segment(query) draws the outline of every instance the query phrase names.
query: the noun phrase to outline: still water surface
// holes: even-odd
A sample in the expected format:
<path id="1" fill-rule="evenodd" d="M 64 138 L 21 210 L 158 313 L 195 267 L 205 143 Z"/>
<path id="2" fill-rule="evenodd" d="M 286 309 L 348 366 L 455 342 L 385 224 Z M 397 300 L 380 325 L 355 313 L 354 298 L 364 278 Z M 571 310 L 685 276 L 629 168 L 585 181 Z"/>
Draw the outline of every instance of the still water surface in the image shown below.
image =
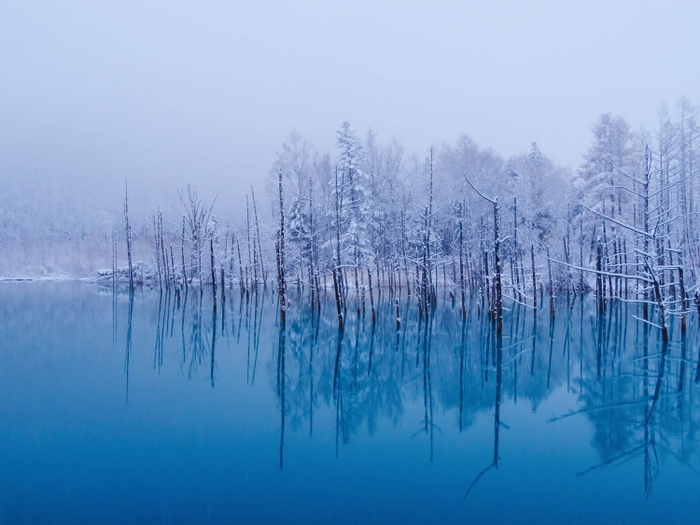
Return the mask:
<path id="1" fill-rule="evenodd" d="M 330 293 L 319 315 L 312 314 L 306 300 L 293 300 L 282 339 L 274 294 L 243 299 L 230 291 L 214 310 L 210 291 L 180 297 L 151 290 L 116 294 L 86 283 L 0 283 L 0 523 L 590 523 L 700 523 L 700 396 L 696 378 L 698 351 L 697 319 L 692 316 L 684 339 L 676 322 L 669 347 L 665 350 L 655 329 L 634 319 L 643 315 L 634 305 L 616 304 L 600 319 L 592 301 L 558 302 L 557 317 L 513 304 L 504 314 L 504 336 L 500 353 L 487 319 L 473 307 L 465 324 L 448 298 L 443 298 L 428 322 L 419 319 L 410 297 L 400 298 L 403 322 L 397 333 L 392 298 L 383 295 L 376 326 L 349 307 L 347 328 L 340 334 Z"/>

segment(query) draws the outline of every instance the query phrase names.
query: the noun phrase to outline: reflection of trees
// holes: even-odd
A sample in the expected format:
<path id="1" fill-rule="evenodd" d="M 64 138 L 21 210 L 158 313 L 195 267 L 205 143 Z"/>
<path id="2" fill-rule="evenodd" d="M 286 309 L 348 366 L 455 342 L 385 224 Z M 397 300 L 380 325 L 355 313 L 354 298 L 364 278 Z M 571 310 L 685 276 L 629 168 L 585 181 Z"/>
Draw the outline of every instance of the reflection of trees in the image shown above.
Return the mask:
<path id="1" fill-rule="evenodd" d="M 81 328 L 113 326 L 118 309 L 120 324 L 118 342 L 124 361 L 126 396 L 138 353 L 146 345 L 148 363 L 155 345 L 155 365 L 165 371 L 170 363 L 188 378 L 200 373 L 209 380 L 228 381 L 214 359 L 227 344 L 238 345 L 243 363 L 249 339 L 249 382 L 262 373 L 265 385 L 278 392 L 286 432 L 314 432 L 319 408 L 329 408 L 335 412 L 339 452 L 361 432 L 373 433 L 381 422 L 401 422 L 409 405 L 420 407 L 421 413 L 405 423 L 426 443 L 425 455 L 441 447 L 440 422 L 451 421 L 455 428 L 467 433 L 479 415 L 494 419 L 494 464 L 507 461 L 507 451 L 499 459 L 497 439 L 505 427 L 500 420 L 500 406 L 510 401 L 536 409 L 554 390 L 565 388 L 579 397 L 577 411 L 559 417 L 576 417 L 591 424 L 593 445 L 600 455 L 587 472 L 601 471 L 629 461 L 636 468 L 648 491 L 665 460 L 691 466 L 697 463 L 700 395 L 695 380 L 699 334 L 693 321 L 683 333 L 679 324 L 670 323 L 670 342 L 665 346 L 656 328 L 633 317 L 645 317 L 640 308 L 614 302 L 600 318 L 593 303 L 577 300 L 573 308 L 559 312 L 550 326 L 548 312 L 539 312 L 514 304 L 504 313 L 503 340 L 499 346 L 487 316 L 470 309 L 464 322 L 457 307 L 442 303 L 421 319 L 401 297 L 402 324 L 397 338 L 393 298 L 384 292 L 377 302 L 377 324 L 350 311 L 344 331 L 339 334 L 332 296 L 319 313 L 293 297 L 286 324 L 283 360 L 279 358 L 274 295 L 251 294 L 248 300 L 232 293 L 214 308 L 210 294 L 135 291 L 132 295 L 119 291 L 86 293 L 83 284 L 62 284 L 56 300 L 46 301 L 46 291 L 57 284 L 4 285 L 0 311 L 0 333 L 9 351 L 47 344 L 35 327 L 40 324 L 56 338 L 70 340 Z"/>
<path id="2" fill-rule="evenodd" d="M 191 292 L 184 291 L 181 309 L 181 347 L 180 368 L 181 374 L 186 372 L 188 379 L 196 376 L 200 367 L 208 361 L 210 380 L 213 388 L 214 385 L 215 354 L 217 331 L 217 305 L 215 301 L 208 305 L 208 297 L 195 291 Z M 211 310 L 211 314 L 205 315 L 205 311 Z M 170 333 L 172 338 L 172 329 Z"/>
<path id="3" fill-rule="evenodd" d="M 463 323 L 458 311 L 436 308 L 427 320 L 416 315 L 413 319 L 407 306 L 401 309 L 408 312 L 397 338 L 396 326 L 391 315 L 393 301 L 388 298 L 378 304 L 377 325 L 361 317 L 348 317 L 344 330 L 338 331 L 333 318 L 315 314 L 304 306 L 289 314 L 286 333 L 287 349 L 285 368 L 289 427 L 295 430 L 303 426 L 313 429 L 313 408 L 320 403 L 336 408 L 338 443 L 347 443 L 364 425 L 370 434 L 375 430 L 379 419 L 399 420 L 403 416 L 405 402 L 420 402 L 425 412 L 417 430 L 428 436 L 431 448 L 440 431 L 433 421 L 435 412 L 455 409 L 460 430 L 472 425 L 478 413 L 493 410 L 497 390 L 504 398 L 518 396 L 532 400 L 534 406 L 565 380 L 566 364 L 556 352 L 533 354 L 534 341 L 543 335 L 536 332 L 536 318 L 530 310 L 515 309 L 506 319 L 503 349 L 498 353 L 495 335 L 486 316 L 478 316 L 475 312 Z M 558 332 L 568 329 L 563 323 L 561 327 L 552 325 L 550 348 L 567 348 Z"/>
<path id="4" fill-rule="evenodd" d="M 434 416 L 452 411 L 455 427 L 467 432 L 479 414 L 494 414 L 494 454 L 492 468 L 499 464 L 500 407 L 503 402 L 528 403 L 534 411 L 555 390 L 561 387 L 579 396 L 579 410 L 559 417 L 584 417 L 593 429 L 592 444 L 599 453 L 599 462 L 589 468 L 591 472 L 629 461 L 638 461 L 648 491 L 665 457 L 689 465 L 696 459 L 699 421 L 697 388 L 694 381 L 698 332 L 671 324 L 671 341 L 666 346 L 654 327 L 633 318 L 644 315 L 633 306 L 614 304 L 601 316 L 593 305 L 579 300 L 551 321 L 548 315 L 513 303 L 505 313 L 502 338 L 499 342 L 488 317 L 471 308 L 465 320 L 449 303 L 431 310 L 427 319 L 412 311 L 406 298 L 400 298 L 403 321 L 397 334 L 394 318 L 394 297 L 386 293 L 377 300 L 377 323 L 367 316 L 347 315 L 344 330 L 338 331 L 332 301 L 320 313 L 303 301 L 292 302 L 282 340 L 277 340 L 275 358 L 266 370 L 272 371 L 285 431 L 314 433 L 314 415 L 321 406 L 334 409 L 338 451 L 363 430 L 372 434 L 381 420 L 400 422 L 407 403 L 422 406 L 422 417 L 409 423 L 417 435 L 426 436 L 426 454 L 440 446 L 440 431 Z M 155 366 L 162 365 L 165 341 L 179 347 L 180 370 L 192 378 L 203 365 L 214 385 L 217 338 L 235 338 L 247 352 L 248 380 L 253 384 L 260 354 L 260 339 L 268 336 L 276 315 L 265 315 L 265 305 L 275 299 L 254 294 L 248 298 L 232 296 L 225 311 L 221 302 L 217 309 L 207 294 L 185 293 L 180 299 L 164 291 L 152 305 L 152 323 L 156 325 Z M 131 318 L 135 316 L 132 297 L 126 319 L 127 339 L 127 374 L 131 343 Z"/>
<path id="5" fill-rule="evenodd" d="M 595 318 L 593 330 L 595 341 L 595 356 L 584 356 L 582 363 L 583 370 L 579 379 L 581 410 L 557 418 L 584 415 L 591 421 L 594 431 L 593 444 L 600 454 L 600 462 L 583 471 L 580 475 L 635 460 L 642 462 L 645 491 L 651 491 L 653 479 L 659 472 L 659 466 L 665 457 L 672 457 L 692 469 L 690 462 L 697 453 L 696 436 L 699 420 L 697 392 L 687 387 L 692 367 L 688 367 L 687 334 L 683 329 L 677 335 L 672 332 L 671 343 L 665 342 L 655 328 L 644 322 L 627 323 L 633 308 L 617 304 L 607 316 Z M 628 344 L 628 338 L 635 342 Z"/>
<path id="6" fill-rule="evenodd" d="M 487 317 L 472 311 L 463 323 L 458 310 L 437 307 L 428 318 L 412 317 L 407 306 L 397 345 L 391 298 L 378 303 L 377 324 L 348 315 L 344 331 L 338 332 L 333 317 L 314 314 L 300 306 L 287 323 L 287 404 L 291 429 L 313 426 L 313 410 L 320 402 L 335 409 L 338 447 L 347 442 L 364 426 L 371 434 L 380 419 L 400 420 L 405 402 L 421 403 L 424 411 L 415 433 L 427 435 L 431 454 L 434 446 L 439 446 L 440 429 L 433 423 L 433 414 L 454 409 L 459 430 L 469 429 L 479 413 L 494 413 L 494 459 L 490 469 L 498 465 L 499 432 L 504 426 L 499 417 L 502 401 L 529 402 L 534 410 L 559 386 L 578 393 L 581 405 L 580 411 L 562 416 L 583 415 L 593 424 L 593 444 L 600 454 L 600 468 L 636 458 L 643 458 L 649 487 L 662 451 L 687 464 L 697 452 L 694 437 L 698 429 L 697 396 L 689 387 L 696 362 L 688 357 L 688 335 L 664 348 L 654 328 L 633 319 L 632 307 L 618 304 L 601 317 L 583 301 L 565 307 L 563 314 L 543 326 L 540 314 L 516 304 L 504 316 L 504 331 L 500 342 Z"/>
<path id="7" fill-rule="evenodd" d="M 306 422 L 311 433 L 313 428 L 313 410 L 320 403 L 336 408 L 338 443 L 347 443 L 364 423 L 372 433 L 379 418 L 398 419 L 402 413 L 401 356 L 395 349 L 395 329 L 372 324 L 360 318 L 349 318 L 344 330 L 338 331 L 334 318 L 326 318 L 304 305 L 295 314 L 291 310 L 286 327 L 286 401 L 288 405 L 289 427 L 296 430 Z"/>
<path id="8" fill-rule="evenodd" d="M 133 333 L 133 319 L 134 297 L 133 289 L 129 289 L 129 299 L 127 323 L 126 349 L 125 354 L 125 362 L 124 369 L 126 382 L 125 397 L 126 402 L 128 405 L 129 377 L 129 370 L 132 347 Z M 116 299 L 112 300 L 116 302 Z"/>

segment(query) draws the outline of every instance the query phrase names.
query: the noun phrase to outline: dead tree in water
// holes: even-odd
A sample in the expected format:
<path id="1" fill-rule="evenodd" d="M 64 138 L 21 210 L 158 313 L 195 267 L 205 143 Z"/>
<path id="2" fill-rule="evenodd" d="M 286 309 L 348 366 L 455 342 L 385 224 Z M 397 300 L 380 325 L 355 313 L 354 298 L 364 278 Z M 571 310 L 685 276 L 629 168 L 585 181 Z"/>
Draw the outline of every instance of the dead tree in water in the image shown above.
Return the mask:
<path id="1" fill-rule="evenodd" d="M 654 271 L 649 263 L 648 257 L 645 261 L 647 269 L 652 280 L 654 295 L 659 312 L 659 316 L 661 324 L 660 328 L 662 332 L 662 336 L 664 343 L 668 343 L 669 341 L 668 331 L 666 317 L 665 307 L 660 285 Z"/>
<path id="2" fill-rule="evenodd" d="M 313 200 L 313 180 L 310 176 L 309 185 L 309 219 L 308 248 L 309 250 L 308 273 L 310 296 L 311 309 L 315 310 L 317 300 L 320 307 L 320 298 L 316 298 L 318 294 L 317 277 L 314 267 L 314 233 Z"/>
<path id="3" fill-rule="evenodd" d="M 482 194 L 471 182 L 465 173 L 465 178 L 468 183 L 477 194 L 493 205 L 494 221 L 494 274 L 492 282 L 493 292 L 493 308 L 492 315 L 496 325 L 496 332 L 499 337 L 502 333 L 503 324 L 502 313 L 502 296 L 501 273 L 500 251 L 499 224 L 499 207 L 497 198 L 491 199 Z"/>
<path id="4" fill-rule="evenodd" d="M 160 246 L 159 233 L 157 225 L 156 217 L 157 216 L 153 215 L 153 221 L 155 240 L 155 251 L 157 266 L 158 281 L 160 290 L 162 290 L 163 286 L 163 281 L 162 276 L 161 267 Z"/>
<path id="5" fill-rule="evenodd" d="M 225 295 L 225 273 L 224 264 L 222 263 L 220 267 L 220 276 L 221 298 L 221 302 L 223 306 L 226 300 Z"/>
<path id="6" fill-rule="evenodd" d="M 335 174 L 335 207 L 336 229 L 336 260 L 333 265 L 332 269 L 334 289 L 338 315 L 339 327 L 341 331 L 344 327 L 344 302 L 341 269 L 340 233 L 341 205 L 340 200 L 338 180 L 338 171 L 336 167 Z"/>
<path id="7" fill-rule="evenodd" d="M 681 242 L 678 254 L 679 261 L 678 262 L 679 265 L 678 270 L 678 277 L 680 297 L 681 311 L 681 331 L 685 333 L 687 326 L 687 318 L 686 292 L 684 276 L 683 263 L 683 243 Z"/>
<path id="8" fill-rule="evenodd" d="M 518 268 L 520 262 L 518 240 L 518 230 L 517 207 L 517 197 L 513 196 L 513 201 L 513 251 L 514 253 L 511 260 L 511 273 L 514 259 L 516 267 L 514 273 L 515 280 L 514 283 L 516 287 L 518 300 L 523 302 L 524 298 L 522 292 L 520 278 L 520 272 Z"/>
<path id="9" fill-rule="evenodd" d="M 116 226 L 113 226 L 112 231 L 112 285 L 113 291 L 116 290 L 116 284 L 117 262 L 117 239 Z"/>
<path id="10" fill-rule="evenodd" d="M 419 295 L 422 300 L 422 305 L 424 314 L 427 319 L 429 312 L 429 305 L 432 304 L 432 288 L 431 284 L 432 274 L 430 270 L 430 258 L 429 245 L 430 241 L 429 230 L 429 209 L 427 205 L 423 219 L 424 224 L 421 273 L 421 285 Z"/>
<path id="11" fill-rule="evenodd" d="M 215 259 L 214 254 L 213 243 L 213 239 L 210 238 L 210 260 L 211 270 L 212 290 L 212 294 L 214 306 L 214 310 L 216 310 L 216 286 L 217 288 L 216 280 Z M 222 284 L 223 287 L 223 281 Z"/>
<path id="12" fill-rule="evenodd" d="M 241 295 L 245 294 L 245 283 L 243 271 L 243 267 L 241 253 L 240 244 L 237 238 L 236 241 L 236 245 L 238 257 L 239 265 L 239 282 Z"/>
<path id="13" fill-rule="evenodd" d="M 129 222 L 128 209 L 128 186 L 125 179 L 125 195 L 124 208 L 126 236 L 127 251 L 128 261 L 129 283 L 130 291 L 133 292 L 134 286 L 133 272 L 132 255 L 132 238 L 131 227 Z"/>
<path id="14" fill-rule="evenodd" d="M 248 197 L 246 194 L 246 218 L 247 234 L 248 256 L 248 265 L 252 267 L 253 275 L 253 280 L 252 287 L 254 291 L 257 291 L 257 284 L 258 280 L 257 271 L 257 252 L 253 243 L 252 248 L 252 263 L 251 260 L 251 237 L 250 214 Z"/>
<path id="15" fill-rule="evenodd" d="M 372 320 L 372 324 L 376 323 L 376 316 L 374 298 L 371 268 L 367 267 L 368 275 L 368 280 L 370 300 L 370 304 Z"/>
<path id="16" fill-rule="evenodd" d="M 463 239 L 463 232 L 462 207 L 463 205 L 460 201 L 459 208 L 459 257 L 460 279 L 461 301 L 461 314 L 463 319 L 466 318 L 465 284 L 464 269 Z"/>
<path id="17" fill-rule="evenodd" d="M 433 283 L 431 255 L 430 249 L 433 207 L 433 149 L 431 146 L 430 151 L 430 174 L 429 197 L 429 205 L 426 216 L 426 262 L 427 266 L 425 269 L 428 279 L 428 292 L 430 304 L 435 305 L 437 298 L 436 285 L 437 287 L 437 277 Z"/>
<path id="18" fill-rule="evenodd" d="M 258 252 L 260 259 L 260 269 L 261 275 L 263 282 L 263 288 L 265 289 L 267 285 L 262 253 L 262 249 L 260 235 L 259 223 L 258 218 L 256 201 L 253 188 L 251 185 L 251 193 L 252 197 L 257 240 Z"/>
<path id="19" fill-rule="evenodd" d="M 534 244 L 531 244 L 531 257 L 532 275 L 533 297 L 533 306 L 534 310 L 537 310 L 537 287 L 536 272 L 534 252 Z"/>
<path id="20" fill-rule="evenodd" d="M 550 314 L 552 319 L 556 318 L 555 317 L 555 312 L 554 289 L 552 275 L 551 265 L 550 250 L 549 245 L 546 246 L 546 251 L 548 266 L 549 288 L 549 294 Z"/>
<path id="21" fill-rule="evenodd" d="M 159 208 L 158 213 L 158 235 L 160 242 L 160 250 L 162 261 L 163 259 L 164 283 L 166 288 L 169 288 L 170 278 L 169 266 L 168 262 L 167 253 L 164 242 L 164 230 L 162 213 Z"/>
<path id="22" fill-rule="evenodd" d="M 285 269 L 284 220 L 284 203 L 283 198 L 282 171 L 280 168 L 278 177 L 279 193 L 280 219 L 280 224 L 278 232 L 277 253 L 278 285 L 278 290 L 280 305 L 280 315 L 281 327 L 286 323 L 286 292 Z"/>
<path id="23" fill-rule="evenodd" d="M 696 308 L 698 316 L 698 321 L 700 325 L 700 292 L 696 291 L 695 296 L 695 300 Z M 700 359 L 698 359 L 697 370 L 696 369 L 695 382 L 696 384 L 700 383 Z"/>
<path id="24" fill-rule="evenodd" d="M 599 312 L 603 312 L 605 308 L 605 302 L 603 284 L 604 282 L 602 274 L 602 247 L 600 239 L 597 240 L 596 257 L 596 292 L 598 307 Z"/>
<path id="25" fill-rule="evenodd" d="M 170 246 L 170 256 L 171 266 L 173 285 L 176 291 L 178 299 L 179 300 L 180 293 L 179 292 L 179 287 L 176 282 L 177 278 L 175 272 L 174 253 L 172 243 Z"/>
<path id="26" fill-rule="evenodd" d="M 188 288 L 188 283 L 186 267 L 185 260 L 185 253 L 184 249 L 185 243 L 185 231 L 186 225 L 185 218 L 183 215 L 182 222 L 182 229 L 181 246 L 181 250 L 182 276 L 184 284 L 185 290 L 189 289 Z"/>

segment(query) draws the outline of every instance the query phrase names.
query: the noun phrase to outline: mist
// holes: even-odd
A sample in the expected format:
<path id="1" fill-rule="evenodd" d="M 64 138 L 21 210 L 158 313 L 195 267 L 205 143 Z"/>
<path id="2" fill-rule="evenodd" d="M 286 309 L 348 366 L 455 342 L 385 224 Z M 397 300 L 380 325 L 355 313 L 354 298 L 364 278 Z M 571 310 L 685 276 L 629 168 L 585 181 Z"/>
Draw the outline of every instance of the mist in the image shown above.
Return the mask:
<path id="1" fill-rule="evenodd" d="M 357 2 L 342 7 L 319 2 L 245 4 L 221 2 L 111 2 L 6 2 L 0 22 L 0 58 L 4 68 L 0 92 L 0 174 L 35 178 L 60 177 L 68 184 L 93 186 L 94 196 L 111 203 L 101 192 L 121 188 L 125 176 L 131 179 L 135 195 L 157 193 L 164 201 L 188 181 L 234 201 L 243 189 L 264 179 L 279 144 L 293 126 L 299 129 L 322 150 L 333 150 L 334 131 L 346 119 L 361 131 L 373 126 L 383 137 L 400 136 L 409 150 L 422 150 L 438 140 L 454 140 L 461 132 L 507 156 L 525 151 L 533 140 L 559 164 L 578 166 L 593 121 L 601 112 L 614 111 L 626 116 L 634 125 L 653 122 L 658 102 L 695 94 L 700 77 L 691 54 L 700 47 L 700 37 L 693 26 L 700 12 L 695 3 L 595 2 L 574 6 L 553 2 L 438 3 L 429 5 Z"/>
<path id="2" fill-rule="evenodd" d="M 595 118 L 608 111 L 624 116 L 635 130 L 642 124 L 653 130 L 660 101 L 672 103 L 683 94 L 695 101 L 699 77 L 692 53 L 700 47 L 700 37 L 694 27 L 700 8 L 692 3 L 596 2 L 573 6 L 552 2 L 437 3 L 429 5 L 358 2 L 339 6 L 318 2 L 248 4 L 217 2 L 28 3 L 9 1 L 0 18 L 0 60 L 3 72 L 0 93 L 0 183 L 6 210 L 40 208 L 43 213 L 59 214 L 61 209 L 108 223 L 119 221 L 126 179 L 135 212 L 148 218 L 157 206 L 169 211 L 178 204 L 178 191 L 191 182 L 210 200 L 217 196 L 217 212 L 235 217 L 244 214 L 245 195 L 253 186 L 262 195 L 281 145 L 294 127 L 318 150 L 337 162 L 336 132 L 345 120 L 362 135 L 372 128 L 382 143 L 399 138 L 407 152 L 423 158 L 430 146 L 456 141 L 463 134 L 505 158 L 525 153 L 533 141 L 554 163 L 574 169 L 581 164 Z"/>

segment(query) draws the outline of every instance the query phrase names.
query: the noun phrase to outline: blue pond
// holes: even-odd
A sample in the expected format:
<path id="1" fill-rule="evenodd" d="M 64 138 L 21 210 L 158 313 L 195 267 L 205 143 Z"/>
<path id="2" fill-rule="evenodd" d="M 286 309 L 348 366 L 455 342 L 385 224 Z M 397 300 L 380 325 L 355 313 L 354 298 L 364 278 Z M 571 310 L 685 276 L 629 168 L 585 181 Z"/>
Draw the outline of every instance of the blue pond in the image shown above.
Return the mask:
<path id="1" fill-rule="evenodd" d="M 558 299 L 556 317 L 515 304 L 507 305 L 500 345 L 487 315 L 471 303 L 466 322 L 446 295 L 427 319 L 420 319 L 412 297 L 398 298 L 403 320 L 397 332 L 393 297 L 380 297 L 376 324 L 349 304 L 345 329 L 339 333 L 332 295 L 322 299 L 321 313 L 312 313 L 307 296 L 293 296 L 282 335 L 274 293 L 245 296 L 231 290 L 214 306 L 210 289 L 179 295 L 152 290 L 114 291 L 86 283 L 0 282 L 0 523 L 402 523 L 675 524 L 700 523 L 700 386 L 696 382 L 699 341 L 696 315 L 689 316 L 687 333 L 682 335 L 678 318 L 672 321 L 671 342 L 664 346 L 656 328 L 640 321 L 641 307 L 615 302 L 600 316 L 592 299 Z"/>

